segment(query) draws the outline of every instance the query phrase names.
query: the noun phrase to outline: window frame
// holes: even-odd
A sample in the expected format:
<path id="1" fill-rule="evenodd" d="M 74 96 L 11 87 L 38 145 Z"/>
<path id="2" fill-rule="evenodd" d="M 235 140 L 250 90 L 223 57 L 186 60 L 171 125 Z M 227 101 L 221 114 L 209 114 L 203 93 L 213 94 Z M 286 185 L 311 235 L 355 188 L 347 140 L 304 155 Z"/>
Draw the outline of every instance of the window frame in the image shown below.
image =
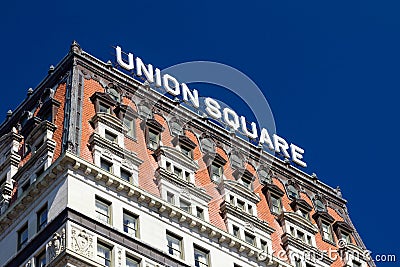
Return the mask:
<path id="1" fill-rule="evenodd" d="M 195 267 L 209 267 L 210 265 L 210 251 L 203 248 L 195 244 L 193 245 L 194 251 L 194 255 Z M 198 259 L 196 256 L 196 252 L 198 252 L 197 255 L 199 255 L 203 254 L 206 261 L 206 263 L 204 263 L 198 260 Z"/>
<path id="2" fill-rule="evenodd" d="M 138 238 L 139 236 L 139 216 L 129 211 L 124 209 L 123 212 L 123 229 L 124 233 L 128 234 L 129 236 Z M 134 223 L 134 228 L 133 228 L 127 223 L 126 216 L 132 218 Z M 130 233 L 128 229 L 132 230 L 134 233 L 135 234 Z"/>
<path id="3" fill-rule="evenodd" d="M 100 158 L 100 167 L 101 169 L 110 173 L 113 173 L 114 169 L 114 167 L 113 169 L 114 165 L 112 161 L 102 158 Z M 106 168 L 108 169 L 103 168 L 103 163 L 109 164 L 109 168 Z"/>
<path id="4" fill-rule="evenodd" d="M 181 236 L 179 236 L 172 232 L 167 230 L 166 233 L 167 244 L 168 252 L 169 255 L 175 256 L 181 259 L 184 259 L 183 239 Z M 171 242 L 171 244 L 178 244 L 179 248 L 179 250 L 178 250 L 171 245 L 170 246 L 170 241 L 178 241 L 176 242 L 178 243 L 173 243 Z M 177 256 L 174 252 L 176 251 L 180 253 Z"/>
<path id="5" fill-rule="evenodd" d="M 95 206 L 96 218 L 104 223 L 106 223 L 110 225 L 112 224 L 112 216 L 111 205 L 112 203 L 98 196 L 96 196 L 95 199 Z M 107 207 L 107 214 L 101 213 L 98 208 L 97 204 L 101 204 Z M 98 217 L 100 215 L 101 217 L 101 215 L 107 218 L 107 220 L 106 221 Z"/>
<path id="6" fill-rule="evenodd" d="M 96 258 L 96 262 L 105 266 L 110 267 L 112 266 L 112 253 L 113 247 L 101 241 L 98 241 L 97 243 Z M 109 255 L 108 259 L 106 256 L 103 257 L 99 255 L 99 247 L 100 247 L 104 248 L 107 253 L 108 250 Z M 104 259 L 104 263 L 103 261 L 99 262 L 99 258 Z"/>
<path id="7" fill-rule="evenodd" d="M 45 249 L 41 251 L 35 258 L 35 267 L 43 267 L 47 266 L 46 250 Z M 44 265 L 40 265 L 42 260 L 44 260 Z"/>
<path id="8" fill-rule="evenodd" d="M 271 213 L 278 215 L 282 213 L 283 209 L 282 208 L 282 201 L 281 197 L 276 194 L 272 193 L 270 195 L 270 203 L 271 201 L 270 209 Z M 276 206 L 274 205 L 275 200 L 278 205 Z M 276 212 L 275 208 L 279 209 Z"/>
<path id="9" fill-rule="evenodd" d="M 37 232 L 41 231 L 44 227 L 45 228 L 48 222 L 48 207 L 47 202 L 42 208 L 37 211 Z M 41 222 L 41 220 L 43 212 L 45 212 L 46 217 L 45 218 L 45 222 Z"/>
<path id="10" fill-rule="evenodd" d="M 27 243 L 29 239 L 29 233 L 28 222 L 26 222 L 17 232 L 17 249 L 18 251 L 24 247 Z M 24 235 L 22 234 L 26 232 L 26 238 L 25 237 L 22 241 L 22 237 L 25 236 L 25 233 Z"/>
<path id="11" fill-rule="evenodd" d="M 324 220 L 321 220 L 321 236 L 323 240 L 333 243 L 334 241 L 332 227 L 330 223 Z M 329 235 L 327 239 L 325 236 L 325 234 L 327 234 Z M 325 232 L 325 229 L 329 231 Z M 326 228 L 323 227 L 326 226 Z"/>

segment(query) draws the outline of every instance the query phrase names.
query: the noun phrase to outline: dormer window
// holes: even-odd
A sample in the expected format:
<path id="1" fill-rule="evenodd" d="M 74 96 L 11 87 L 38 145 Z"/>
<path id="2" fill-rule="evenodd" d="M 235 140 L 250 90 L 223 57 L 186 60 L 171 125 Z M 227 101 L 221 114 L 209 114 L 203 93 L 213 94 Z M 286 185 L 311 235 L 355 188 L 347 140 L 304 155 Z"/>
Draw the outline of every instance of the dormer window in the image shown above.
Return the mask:
<path id="1" fill-rule="evenodd" d="M 299 194 L 297 189 L 296 189 L 294 185 L 290 184 L 287 186 L 287 190 L 288 196 L 290 199 L 295 199 L 299 198 Z"/>
<path id="2" fill-rule="evenodd" d="M 112 110 L 111 107 L 115 106 L 117 102 L 108 94 L 107 93 L 95 92 L 90 98 L 95 107 L 96 112 L 99 113 L 101 112 L 102 113 L 112 114 Z"/>
<path id="3" fill-rule="evenodd" d="M 215 144 L 213 140 L 211 138 L 207 137 L 208 138 L 202 138 L 200 143 L 201 145 L 201 147 L 204 153 L 214 153 L 215 151 Z"/>
<path id="4" fill-rule="evenodd" d="M 310 216 L 309 214 L 312 209 L 312 208 L 304 199 L 296 198 L 290 203 L 290 205 L 295 212 L 300 215 L 304 218 L 308 220 L 310 220 Z"/>
<path id="5" fill-rule="evenodd" d="M 121 104 L 119 104 L 115 110 L 115 112 L 120 120 L 122 120 L 125 130 L 125 135 L 131 138 L 136 139 L 136 125 L 135 121 L 138 116 L 137 112 L 127 105 Z"/>
<path id="6" fill-rule="evenodd" d="M 238 169 L 242 169 L 244 164 L 243 161 L 242 157 L 236 152 L 233 152 L 230 156 L 230 161 L 232 168 Z"/>
<path id="7" fill-rule="evenodd" d="M 138 109 L 139 115 L 142 119 L 152 119 L 153 117 L 153 113 L 151 107 L 150 109 L 150 104 L 146 102 L 142 102 L 138 105 Z"/>
<path id="8" fill-rule="evenodd" d="M 236 179 L 237 181 L 250 190 L 254 189 L 253 188 L 253 182 L 255 179 L 251 172 L 250 172 L 246 169 L 236 169 L 233 173 L 233 175 Z"/>
<path id="9" fill-rule="evenodd" d="M 180 151 L 186 156 L 192 159 L 193 159 L 193 151 L 196 146 L 197 145 L 186 136 L 184 135 L 178 135 L 173 138 L 172 142 L 174 146 L 179 147 Z"/>
<path id="10" fill-rule="evenodd" d="M 351 234 L 353 231 L 352 227 L 345 222 L 341 221 L 338 221 L 333 224 L 334 233 L 335 232 L 338 239 L 346 242 L 346 244 L 351 244 L 352 242 L 351 238 Z"/>
<path id="11" fill-rule="evenodd" d="M 60 107 L 61 103 L 53 98 L 54 90 L 47 88 L 42 96 L 42 100 L 43 104 L 40 108 L 40 109 L 37 115 L 39 117 L 44 121 L 46 120 L 52 123 L 53 123 L 53 119 L 57 113 L 58 108 Z"/>
<path id="12" fill-rule="evenodd" d="M 121 95 L 119 91 L 115 88 L 115 85 L 111 84 L 111 86 L 106 89 L 107 93 L 109 94 L 111 98 L 115 100 L 117 102 L 121 102 Z"/>
<path id="13" fill-rule="evenodd" d="M 272 182 L 270 173 L 266 167 L 263 167 L 259 168 L 257 172 L 260 180 L 263 184 L 264 183 L 271 184 Z"/>
<path id="14" fill-rule="evenodd" d="M 226 161 L 223 157 L 218 154 L 205 153 L 207 154 L 204 156 L 204 160 L 209 167 L 209 172 L 211 180 L 218 183 L 222 180 L 223 180 L 223 171 L 224 171 L 223 167 L 226 163 Z"/>
<path id="15" fill-rule="evenodd" d="M 317 212 L 313 214 L 313 217 L 317 223 L 319 227 L 321 235 L 323 240 L 329 243 L 334 244 L 334 242 L 331 225 L 334 221 L 334 219 L 328 212 L 322 211 L 317 211 Z"/>
<path id="16" fill-rule="evenodd" d="M 322 211 L 322 212 L 326 211 L 326 208 L 323 202 L 321 201 L 323 200 L 317 199 L 314 202 L 314 203 L 316 211 Z"/>
<path id="17" fill-rule="evenodd" d="M 147 129 L 147 144 L 148 148 L 152 150 L 156 150 L 160 145 L 161 137 L 161 133 L 163 130 L 164 129 L 160 123 L 153 119 L 151 119 L 146 121 Z"/>
<path id="18" fill-rule="evenodd" d="M 277 186 L 273 184 L 267 184 L 267 185 L 263 187 L 262 191 L 266 196 L 270 209 L 271 213 L 275 215 L 278 215 L 283 211 L 282 206 L 281 198 L 284 194 L 284 192 Z"/>

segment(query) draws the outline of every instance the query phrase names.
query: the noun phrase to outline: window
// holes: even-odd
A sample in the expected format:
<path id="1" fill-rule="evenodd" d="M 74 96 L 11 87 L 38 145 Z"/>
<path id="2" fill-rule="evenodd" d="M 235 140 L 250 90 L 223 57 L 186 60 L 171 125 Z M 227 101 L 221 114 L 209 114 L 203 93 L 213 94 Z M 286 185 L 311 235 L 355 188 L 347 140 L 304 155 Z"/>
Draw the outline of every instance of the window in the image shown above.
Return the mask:
<path id="1" fill-rule="evenodd" d="M 178 178 L 182 179 L 183 178 L 182 175 L 182 169 L 175 167 L 174 168 L 174 173 Z"/>
<path id="2" fill-rule="evenodd" d="M 111 248 L 105 244 L 99 243 L 97 245 L 97 262 L 108 267 L 111 266 Z"/>
<path id="3" fill-rule="evenodd" d="M 245 202 L 241 201 L 242 200 L 237 200 L 237 207 L 242 210 L 245 211 Z"/>
<path id="4" fill-rule="evenodd" d="M 46 206 L 42 208 L 42 209 L 38 211 L 37 216 L 37 231 L 39 231 L 43 229 L 47 224 L 48 211 L 47 204 Z"/>
<path id="5" fill-rule="evenodd" d="M 312 264 L 306 263 L 306 267 L 314 267 Z"/>
<path id="6" fill-rule="evenodd" d="M 140 260 L 136 259 L 133 257 L 126 255 L 126 267 L 139 267 L 140 265 Z"/>
<path id="7" fill-rule="evenodd" d="M 27 191 L 31 184 L 30 185 L 30 181 L 28 178 L 28 181 L 24 184 L 23 184 L 21 188 L 22 188 L 22 192 L 23 192 Z"/>
<path id="8" fill-rule="evenodd" d="M 123 224 L 124 232 L 129 234 L 129 235 L 133 237 L 137 237 L 138 223 L 138 216 L 131 214 L 125 211 L 124 210 L 123 217 Z"/>
<path id="9" fill-rule="evenodd" d="M 304 242 L 305 240 L 305 236 L 303 232 L 299 231 L 297 231 L 297 237 Z"/>
<path id="10" fill-rule="evenodd" d="M 261 247 L 262 250 L 267 252 L 268 250 L 268 245 L 267 241 L 263 240 L 260 241 Z"/>
<path id="11" fill-rule="evenodd" d="M 311 236 L 307 235 L 307 243 L 308 245 L 312 245 L 312 241 Z"/>
<path id="12" fill-rule="evenodd" d="M 102 159 L 100 161 L 100 167 L 104 170 L 109 172 L 113 172 L 112 171 L 113 164 L 110 162 L 106 160 Z"/>
<path id="13" fill-rule="evenodd" d="M 252 180 L 247 177 L 242 176 L 241 181 L 243 185 L 247 188 L 251 190 L 252 188 Z"/>
<path id="14" fill-rule="evenodd" d="M 182 247 L 182 237 L 177 236 L 172 233 L 168 232 L 167 233 L 167 241 L 168 253 L 171 255 L 178 256 L 176 257 L 183 258 Z"/>
<path id="15" fill-rule="evenodd" d="M 189 172 L 185 172 L 185 179 L 187 182 L 191 182 L 190 173 Z"/>
<path id="16" fill-rule="evenodd" d="M 190 158 L 193 158 L 193 150 L 188 147 L 181 145 L 180 144 L 181 151 L 182 153 Z"/>
<path id="17" fill-rule="evenodd" d="M 38 169 L 35 173 L 36 178 L 40 177 L 40 175 L 44 173 L 44 165 Z"/>
<path id="18" fill-rule="evenodd" d="M 287 188 L 289 198 L 292 199 L 297 199 L 298 197 L 298 192 L 296 188 L 292 185 L 289 185 Z"/>
<path id="19" fill-rule="evenodd" d="M 351 243 L 351 239 L 350 234 L 342 232 L 341 233 L 341 238 L 339 238 L 347 243 L 345 244 L 349 244 Z"/>
<path id="20" fill-rule="evenodd" d="M 353 263 L 353 267 L 361 267 L 362 266 L 360 262 L 355 261 L 351 262 Z"/>
<path id="21" fill-rule="evenodd" d="M 18 250 L 25 246 L 28 240 L 28 226 L 26 223 L 18 232 Z"/>
<path id="22" fill-rule="evenodd" d="M 99 103 L 99 112 L 111 114 L 111 110 L 110 107 L 102 103 Z"/>
<path id="23" fill-rule="evenodd" d="M 111 223 L 110 216 L 110 203 L 107 202 L 98 198 L 96 198 L 95 203 L 96 218 L 105 223 Z"/>
<path id="24" fill-rule="evenodd" d="M 310 213 L 305 210 L 303 209 L 298 209 L 299 212 L 302 217 L 308 220 L 310 220 L 309 214 Z"/>
<path id="25" fill-rule="evenodd" d="M 128 182 L 131 182 L 131 178 L 132 174 L 128 171 L 124 169 L 121 168 L 121 175 L 120 173 L 121 179 L 122 179 Z"/>
<path id="26" fill-rule="evenodd" d="M 180 202 L 180 208 L 185 211 L 189 213 L 191 213 L 191 204 L 188 202 L 181 199 Z"/>
<path id="27" fill-rule="evenodd" d="M 126 130 L 126 135 L 132 138 L 136 138 L 136 131 L 135 126 L 134 119 L 129 119 L 131 118 L 124 117 L 123 120 L 123 122 L 125 126 L 127 131 Z"/>
<path id="28" fill-rule="evenodd" d="M 232 227 L 233 232 L 232 233 L 235 237 L 240 238 L 240 232 L 239 227 L 235 226 Z"/>
<path id="29" fill-rule="evenodd" d="M 245 233 L 245 241 L 250 244 L 255 245 L 255 236 L 246 232 Z"/>
<path id="30" fill-rule="evenodd" d="M 271 211 L 276 214 L 280 214 L 282 210 L 281 204 L 281 200 L 280 197 L 274 196 L 276 195 L 271 195 Z"/>
<path id="31" fill-rule="evenodd" d="M 36 257 L 35 262 L 35 267 L 45 267 L 46 265 L 46 256 L 45 252 L 46 252 L 45 250 L 43 251 Z"/>
<path id="32" fill-rule="evenodd" d="M 293 236 L 295 236 L 295 232 L 294 227 L 291 226 L 290 229 L 290 234 Z"/>
<path id="33" fill-rule="evenodd" d="M 325 206 L 321 200 L 320 199 L 316 199 L 318 200 L 315 200 L 315 207 L 317 211 L 326 211 Z"/>
<path id="34" fill-rule="evenodd" d="M 151 129 L 149 129 L 148 136 L 148 147 L 153 150 L 157 149 L 159 147 L 160 137 L 160 133 L 155 131 Z"/>
<path id="35" fill-rule="evenodd" d="M 196 207 L 196 216 L 201 219 L 204 219 L 204 210 L 202 208 L 198 207 Z"/>
<path id="36" fill-rule="evenodd" d="M 111 142 L 113 143 L 117 143 L 118 139 L 117 141 L 117 135 L 106 130 L 105 131 L 105 139 L 106 139 Z"/>
<path id="37" fill-rule="evenodd" d="M 214 163 L 212 163 L 211 168 L 211 180 L 214 181 L 219 182 L 221 179 L 223 175 L 223 167 Z"/>
<path id="38" fill-rule="evenodd" d="M 209 252 L 199 247 L 195 246 L 194 248 L 194 252 L 195 266 L 198 267 L 206 267 L 210 266 L 209 261 Z"/>
<path id="39" fill-rule="evenodd" d="M 295 258 L 295 267 L 301 267 L 301 260 L 299 258 Z"/>
<path id="40" fill-rule="evenodd" d="M 175 204 L 174 194 L 170 193 L 171 192 L 167 192 L 167 202 L 173 205 Z"/>
<path id="41" fill-rule="evenodd" d="M 253 206 L 252 205 L 248 205 L 248 213 L 251 215 L 253 215 Z"/>
<path id="42" fill-rule="evenodd" d="M 323 239 L 330 241 L 333 241 L 332 233 L 331 229 L 330 224 L 329 224 L 325 222 L 321 222 L 322 231 L 322 235 Z"/>
<path id="43" fill-rule="evenodd" d="M 235 200 L 234 196 L 230 195 L 229 198 L 230 203 L 231 205 L 235 205 Z"/>

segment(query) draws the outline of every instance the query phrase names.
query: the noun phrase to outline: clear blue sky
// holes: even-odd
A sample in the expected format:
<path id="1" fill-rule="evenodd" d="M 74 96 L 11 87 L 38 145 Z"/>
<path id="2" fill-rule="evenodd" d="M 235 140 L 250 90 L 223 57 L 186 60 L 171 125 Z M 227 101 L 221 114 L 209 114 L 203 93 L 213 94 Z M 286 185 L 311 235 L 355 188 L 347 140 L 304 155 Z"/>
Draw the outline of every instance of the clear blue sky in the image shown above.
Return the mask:
<path id="1" fill-rule="evenodd" d="M 3 121 L 7 109 L 14 109 L 26 95 L 27 88 L 36 86 L 46 74 L 49 66 L 58 62 L 68 51 L 70 44 L 75 38 L 86 51 L 103 60 L 113 59 L 111 45 L 119 45 L 161 68 L 192 60 L 206 60 L 220 62 L 236 68 L 247 74 L 263 91 L 271 107 L 279 134 L 305 148 L 305 159 L 310 166 L 304 170 L 309 173 L 316 172 L 321 180 L 334 187 L 340 185 L 344 197 L 349 201 L 348 205 L 352 219 L 368 248 L 375 253 L 396 254 L 400 261 L 399 243 L 400 237 L 397 219 L 399 175 L 396 171 L 399 163 L 399 112 L 400 28 L 399 1 L 317 1 L 261 1 L 255 4 L 250 1 L 202 1 L 195 5 L 192 1 L 131 1 L 117 3 L 117 1 L 94 1 L 90 4 L 76 1 L 5 1 L 0 18 L 2 62 L 0 66 L 1 75 L 0 117 Z M 387 266 L 395 264 L 383 263 L 377 266 Z M 222 101 L 225 94 L 219 94 Z"/>

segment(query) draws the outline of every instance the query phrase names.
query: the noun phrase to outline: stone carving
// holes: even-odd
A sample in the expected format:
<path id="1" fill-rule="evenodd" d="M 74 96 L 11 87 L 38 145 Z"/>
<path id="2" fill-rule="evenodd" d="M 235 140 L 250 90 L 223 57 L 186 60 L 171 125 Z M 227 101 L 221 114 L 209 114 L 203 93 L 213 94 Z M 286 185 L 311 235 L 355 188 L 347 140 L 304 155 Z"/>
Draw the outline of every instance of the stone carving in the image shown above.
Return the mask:
<path id="1" fill-rule="evenodd" d="M 102 155 L 109 157 L 111 159 L 115 158 L 114 157 L 113 153 L 109 150 L 108 149 L 104 149 Z"/>
<path id="2" fill-rule="evenodd" d="M 191 194 L 187 188 L 183 188 L 180 192 L 180 195 L 187 198 L 187 199 L 191 200 L 192 197 Z"/>
<path id="3" fill-rule="evenodd" d="M 117 258 L 118 266 L 122 266 L 122 249 L 123 248 L 119 247 L 117 249 Z"/>
<path id="4" fill-rule="evenodd" d="M 76 252 L 86 257 L 92 258 L 93 256 L 93 236 L 89 234 L 84 230 L 80 230 L 75 228 L 72 228 L 71 232 L 72 240 L 72 249 Z"/>
<path id="5" fill-rule="evenodd" d="M 251 231 L 254 232 L 255 228 L 254 230 L 254 225 L 253 224 L 249 222 L 245 222 L 244 226 L 245 226 L 246 229 Z"/>
<path id="6" fill-rule="evenodd" d="M 65 229 L 64 227 L 61 231 L 61 233 L 55 232 L 57 233 L 54 233 L 52 238 L 47 245 L 47 258 L 49 262 L 50 262 L 56 258 L 61 252 L 65 250 Z"/>
<path id="7" fill-rule="evenodd" d="M 135 165 L 134 164 L 131 160 L 127 159 L 123 159 L 122 164 L 130 168 L 130 169 L 134 169 Z"/>
<path id="8" fill-rule="evenodd" d="M 27 267 L 31 267 L 32 265 L 32 260 L 30 260 L 23 266 Z"/>

